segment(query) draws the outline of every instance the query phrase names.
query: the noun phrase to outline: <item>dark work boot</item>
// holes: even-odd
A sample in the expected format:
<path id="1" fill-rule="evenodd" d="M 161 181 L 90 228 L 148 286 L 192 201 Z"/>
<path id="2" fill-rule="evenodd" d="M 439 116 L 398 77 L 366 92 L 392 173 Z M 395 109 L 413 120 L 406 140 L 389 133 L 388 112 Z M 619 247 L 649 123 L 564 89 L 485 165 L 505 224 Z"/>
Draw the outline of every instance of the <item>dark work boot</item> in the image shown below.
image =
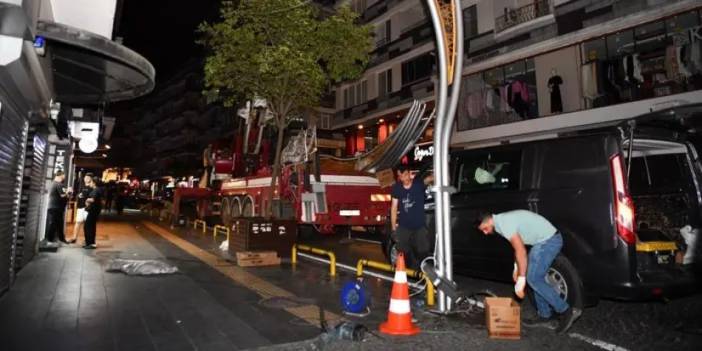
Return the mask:
<path id="1" fill-rule="evenodd" d="M 529 318 L 522 318 L 522 325 L 528 328 L 544 328 L 554 330 L 558 327 L 558 316 L 554 315 L 548 318 L 544 318 L 540 316 Z"/>

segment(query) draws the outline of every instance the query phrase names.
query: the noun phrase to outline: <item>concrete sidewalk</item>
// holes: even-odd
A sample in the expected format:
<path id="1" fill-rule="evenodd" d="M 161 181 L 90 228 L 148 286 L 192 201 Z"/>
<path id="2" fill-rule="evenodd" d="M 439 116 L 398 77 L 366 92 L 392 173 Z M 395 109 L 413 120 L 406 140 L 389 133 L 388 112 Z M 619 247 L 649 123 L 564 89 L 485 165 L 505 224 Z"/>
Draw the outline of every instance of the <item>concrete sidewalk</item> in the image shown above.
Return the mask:
<path id="1" fill-rule="evenodd" d="M 2 350 L 231 350 L 259 347 L 307 339 L 318 335 L 318 329 L 306 323 L 288 324 L 295 317 L 284 311 L 267 309 L 257 303 L 262 300 L 247 288 L 234 283 L 191 256 L 182 254 L 177 248 L 152 233 L 148 241 L 131 222 L 103 221 L 98 226 L 98 250 L 87 251 L 77 246 L 63 247 L 56 253 L 41 253 L 21 271 L 16 282 L 9 292 L 0 299 L 0 345 Z M 111 259 L 116 257 L 130 259 L 165 259 L 181 268 L 182 274 L 153 277 L 137 277 L 105 272 L 104 265 Z M 152 243 L 160 240 L 160 246 Z"/>
<path id="2" fill-rule="evenodd" d="M 340 308 L 339 295 L 343 285 L 355 279 L 355 274 L 341 270 L 336 277 L 330 277 L 326 266 L 303 259 L 294 267 L 286 259 L 280 266 L 245 268 L 235 266 L 228 255 L 217 248 L 224 239 L 187 228 L 170 228 L 155 222 L 142 222 L 146 217 L 128 215 L 121 219 L 109 218 L 98 226 L 98 250 L 87 251 L 77 246 L 61 248 L 57 253 L 42 253 L 21 272 L 15 285 L 0 301 L 0 350 L 226 350 L 249 349 L 294 350 L 445 350 L 449 349 L 512 350 L 578 350 L 601 349 L 572 335 L 555 335 L 552 330 L 523 328 L 521 341 L 488 340 L 483 311 L 440 317 L 413 301 L 413 313 L 423 333 L 410 337 L 391 337 L 377 333 L 378 325 L 386 319 L 391 283 L 374 278 L 365 281 L 373 297 L 370 314 L 364 318 L 344 316 Z M 103 271 L 105 264 L 114 258 L 135 259 L 161 259 L 178 266 L 180 274 L 154 277 L 137 277 Z M 332 327 L 342 320 L 360 322 L 370 330 L 363 342 L 334 341 L 320 337 L 319 308 L 325 308 L 327 321 Z"/>

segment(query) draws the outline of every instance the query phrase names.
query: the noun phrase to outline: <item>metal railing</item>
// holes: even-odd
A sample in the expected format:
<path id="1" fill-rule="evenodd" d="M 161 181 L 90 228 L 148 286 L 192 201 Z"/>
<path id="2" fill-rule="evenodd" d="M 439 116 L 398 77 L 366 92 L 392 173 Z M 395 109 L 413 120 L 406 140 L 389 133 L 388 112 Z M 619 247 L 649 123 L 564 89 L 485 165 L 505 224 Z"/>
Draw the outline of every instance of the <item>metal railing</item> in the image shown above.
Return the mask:
<path id="1" fill-rule="evenodd" d="M 297 263 L 297 259 L 298 251 L 303 251 L 311 253 L 318 255 L 324 255 L 329 257 L 329 262 L 330 276 L 336 276 L 336 257 L 334 253 L 330 251 L 325 250 L 304 245 L 296 244 L 298 245 L 293 245 L 292 249 L 291 262 L 293 265 Z"/>
<path id="2" fill-rule="evenodd" d="M 206 234 L 207 226 L 206 222 L 198 219 L 193 222 L 193 228 L 197 230 L 198 226 L 202 226 L 202 233 L 205 234 Z"/>
<path id="3" fill-rule="evenodd" d="M 405 271 L 408 276 L 420 280 L 425 280 L 426 286 L 426 306 L 432 306 L 435 304 L 435 292 L 433 284 L 428 277 L 425 277 L 423 273 L 412 269 L 407 268 Z M 357 264 L 356 268 L 357 276 L 358 278 L 363 277 L 364 270 L 364 266 L 392 273 L 395 272 L 395 267 L 389 264 L 365 259 L 360 259 Z"/>
<path id="4" fill-rule="evenodd" d="M 213 238 L 216 238 L 217 234 L 220 232 L 224 233 L 226 236 L 226 240 L 228 241 L 230 237 L 231 230 L 227 227 L 223 225 L 215 225 L 213 228 Z"/>
<path id="5" fill-rule="evenodd" d="M 497 33 L 516 26 L 536 19 L 540 17 L 548 15 L 552 13 L 551 5 L 549 0 L 537 0 L 528 5 L 513 9 L 508 8 L 504 8 L 504 14 L 495 19 L 495 33 Z"/>

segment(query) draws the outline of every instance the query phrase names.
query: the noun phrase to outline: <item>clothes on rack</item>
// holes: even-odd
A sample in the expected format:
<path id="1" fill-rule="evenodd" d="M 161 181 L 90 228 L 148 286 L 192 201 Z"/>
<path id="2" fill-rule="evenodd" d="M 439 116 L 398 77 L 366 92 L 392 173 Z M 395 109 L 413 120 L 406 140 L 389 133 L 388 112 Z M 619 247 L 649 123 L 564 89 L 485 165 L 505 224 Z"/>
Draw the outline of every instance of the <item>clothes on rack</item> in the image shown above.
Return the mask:
<path id="1" fill-rule="evenodd" d="M 597 79 L 597 61 L 593 61 L 583 65 L 581 69 L 581 78 L 583 94 L 584 98 L 591 102 L 595 100 L 599 94 L 598 90 Z"/>
<path id="2" fill-rule="evenodd" d="M 500 97 L 500 111 L 504 113 L 509 113 L 513 111 L 513 110 L 509 103 L 508 87 L 507 85 L 503 85 L 499 87 Z"/>
<path id="3" fill-rule="evenodd" d="M 528 117 L 529 105 L 529 92 L 528 85 L 524 81 L 520 80 L 515 80 L 509 83 L 508 90 L 508 100 L 512 109 L 516 112 L 518 116 L 524 119 Z"/>

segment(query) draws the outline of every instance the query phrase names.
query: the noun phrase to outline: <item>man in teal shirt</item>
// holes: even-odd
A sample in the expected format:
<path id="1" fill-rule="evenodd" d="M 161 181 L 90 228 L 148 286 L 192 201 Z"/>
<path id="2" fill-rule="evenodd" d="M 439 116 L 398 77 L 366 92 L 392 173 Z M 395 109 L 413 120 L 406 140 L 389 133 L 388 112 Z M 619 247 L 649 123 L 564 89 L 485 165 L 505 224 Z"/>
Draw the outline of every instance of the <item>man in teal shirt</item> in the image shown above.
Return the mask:
<path id="1" fill-rule="evenodd" d="M 515 292 L 520 298 L 524 298 L 524 290 L 527 282 L 533 291 L 539 317 L 545 320 L 551 319 L 554 311 L 560 315 L 560 321 L 556 331 L 563 334 L 571 327 L 573 323 L 583 312 L 579 309 L 570 307 L 546 281 L 546 274 L 552 263 L 561 250 L 563 243 L 562 236 L 554 226 L 545 218 L 535 213 L 525 210 L 515 210 L 498 214 L 482 214 L 479 219 L 479 229 L 486 235 L 496 232 L 502 236 L 510 242 L 515 252 L 515 269 L 513 275 L 515 283 Z M 532 246 L 528 256 L 525 245 Z"/>

